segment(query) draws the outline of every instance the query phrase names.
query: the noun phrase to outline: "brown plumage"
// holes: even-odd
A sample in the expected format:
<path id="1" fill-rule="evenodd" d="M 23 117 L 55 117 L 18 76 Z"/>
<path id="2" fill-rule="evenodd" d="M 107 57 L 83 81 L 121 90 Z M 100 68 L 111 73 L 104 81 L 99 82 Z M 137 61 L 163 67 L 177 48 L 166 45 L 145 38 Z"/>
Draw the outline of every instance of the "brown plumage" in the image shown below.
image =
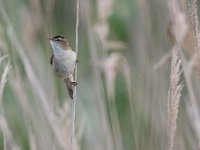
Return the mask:
<path id="1" fill-rule="evenodd" d="M 73 95 L 74 87 L 72 83 L 70 82 L 68 78 L 63 80 L 65 81 L 65 83 L 69 93 L 70 98 L 73 99 Z"/>
<path id="2" fill-rule="evenodd" d="M 60 35 L 56 35 L 58 36 L 55 36 L 48 38 L 52 47 L 53 51 L 53 53 L 50 59 L 50 63 L 52 66 L 55 72 L 55 75 L 62 80 L 64 80 L 65 83 L 69 93 L 71 99 L 73 99 L 73 96 L 74 86 L 78 85 L 76 84 L 78 83 L 74 81 L 74 77 L 73 76 L 75 67 L 76 59 L 76 54 L 69 46 L 69 44 L 66 38 L 63 37 L 65 36 Z"/>

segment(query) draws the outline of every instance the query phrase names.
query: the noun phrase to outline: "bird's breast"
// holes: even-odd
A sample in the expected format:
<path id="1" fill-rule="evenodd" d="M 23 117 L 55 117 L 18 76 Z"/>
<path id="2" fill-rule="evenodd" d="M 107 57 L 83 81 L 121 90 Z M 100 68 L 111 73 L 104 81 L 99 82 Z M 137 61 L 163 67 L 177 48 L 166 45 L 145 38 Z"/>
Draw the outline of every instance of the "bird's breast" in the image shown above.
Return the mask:
<path id="1" fill-rule="evenodd" d="M 67 50 L 57 55 L 53 54 L 55 55 L 53 67 L 54 67 L 54 70 L 56 74 L 57 77 L 58 75 L 58 77 L 63 79 L 67 77 L 68 75 L 73 74 L 75 66 L 76 60 L 76 53 L 73 51 L 71 50 Z"/>

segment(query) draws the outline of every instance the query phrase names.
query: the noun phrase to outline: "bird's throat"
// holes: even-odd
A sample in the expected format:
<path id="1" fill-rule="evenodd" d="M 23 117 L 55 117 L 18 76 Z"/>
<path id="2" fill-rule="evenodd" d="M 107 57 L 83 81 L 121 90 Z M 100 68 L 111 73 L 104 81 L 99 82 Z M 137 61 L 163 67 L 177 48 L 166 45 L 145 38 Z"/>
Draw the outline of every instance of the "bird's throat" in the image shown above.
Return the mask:
<path id="1" fill-rule="evenodd" d="M 52 41 L 50 43 L 53 50 L 53 54 L 56 60 L 56 57 L 58 59 L 62 58 L 64 53 L 66 52 L 64 51 L 69 51 L 67 50 L 72 51 L 71 47 L 69 46 L 65 46 L 65 47 L 59 43 Z"/>

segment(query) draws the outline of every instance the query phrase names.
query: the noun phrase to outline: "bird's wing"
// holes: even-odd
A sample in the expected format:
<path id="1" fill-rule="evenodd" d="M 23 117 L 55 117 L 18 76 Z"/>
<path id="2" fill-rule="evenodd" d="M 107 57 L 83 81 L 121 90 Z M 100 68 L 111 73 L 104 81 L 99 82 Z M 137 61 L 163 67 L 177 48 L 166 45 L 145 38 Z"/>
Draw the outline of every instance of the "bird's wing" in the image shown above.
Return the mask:
<path id="1" fill-rule="evenodd" d="M 50 60 L 50 64 L 52 65 L 54 59 L 54 55 L 52 53 Z"/>

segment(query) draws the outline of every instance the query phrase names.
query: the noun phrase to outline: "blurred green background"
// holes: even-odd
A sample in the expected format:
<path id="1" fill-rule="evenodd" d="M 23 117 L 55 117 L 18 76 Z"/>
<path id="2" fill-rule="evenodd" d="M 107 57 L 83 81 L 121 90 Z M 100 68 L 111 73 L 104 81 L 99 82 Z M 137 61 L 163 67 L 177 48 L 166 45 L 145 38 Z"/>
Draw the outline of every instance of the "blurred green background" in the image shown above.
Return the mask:
<path id="1" fill-rule="evenodd" d="M 170 72 L 170 51 L 172 47 L 167 37 L 167 28 L 169 21 L 169 12 L 166 0 L 80 0 L 79 50 L 78 57 L 78 76 L 77 97 L 75 131 L 75 145 L 74 149 L 87 150 L 163 150 L 167 149 L 167 100 Z M 55 77 L 49 62 L 51 54 L 51 48 L 48 42 L 45 38 L 53 35 L 60 34 L 66 36 L 72 48 L 75 48 L 76 0 L 0 0 L 0 49 L 1 55 L 9 55 L 12 66 L 9 73 L 8 80 L 3 93 L 3 109 L 9 127 L 13 137 L 11 143 L 16 145 L 23 150 L 27 150 L 64 149 L 60 145 L 58 136 L 60 136 L 64 143 L 70 143 L 71 129 L 71 102 L 67 91 L 63 82 Z M 188 98 L 188 93 L 185 85 L 183 90 L 179 108 L 179 116 L 177 122 L 177 129 L 175 137 L 175 150 L 187 150 L 197 149 L 198 145 L 198 140 L 189 111 L 191 108 Z M 188 2 L 185 0 L 179 0 L 181 11 L 188 15 Z M 3 149 L 3 134 L 1 131 L 0 136 L 0 149 Z M 198 97 L 198 82 L 194 84 L 196 91 L 196 97 Z M 157 65 L 165 56 L 168 58 L 161 65 Z M 55 133 L 64 133 L 64 139 L 59 134 L 55 137 Z M 1 71 L 5 65 L 1 64 Z M 55 118 L 51 120 L 51 115 Z"/>

